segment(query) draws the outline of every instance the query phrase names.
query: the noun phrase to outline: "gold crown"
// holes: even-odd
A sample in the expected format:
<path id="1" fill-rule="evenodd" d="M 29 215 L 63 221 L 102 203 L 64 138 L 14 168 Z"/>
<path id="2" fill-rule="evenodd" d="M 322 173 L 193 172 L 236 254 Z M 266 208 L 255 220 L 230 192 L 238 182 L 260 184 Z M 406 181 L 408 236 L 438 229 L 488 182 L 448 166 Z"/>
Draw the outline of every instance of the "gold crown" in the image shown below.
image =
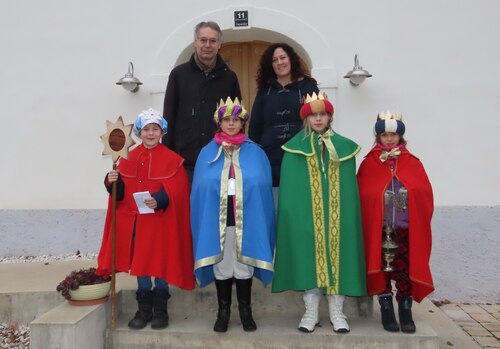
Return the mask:
<path id="1" fill-rule="evenodd" d="M 243 106 L 240 102 L 237 96 L 234 101 L 230 98 L 232 97 L 227 97 L 226 101 L 224 102 L 225 101 L 221 98 L 219 103 L 217 106 L 217 111 L 221 106 L 233 107 L 236 105 Z"/>
<path id="2" fill-rule="evenodd" d="M 378 115 L 378 119 L 381 120 L 388 120 L 392 119 L 401 121 L 402 117 L 402 114 L 398 112 L 392 112 L 388 110 L 385 112 L 380 112 Z"/>
<path id="3" fill-rule="evenodd" d="M 309 103 L 313 101 L 320 100 L 328 100 L 328 98 L 327 94 L 323 92 L 319 92 L 317 95 L 314 91 L 311 95 L 307 94 L 303 99 L 302 103 L 304 104 Z"/>
<path id="4" fill-rule="evenodd" d="M 214 119 L 217 124 L 223 117 L 224 117 L 232 115 L 235 106 L 237 106 L 241 107 L 241 111 L 237 116 L 245 122 L 247 118 L 248 120 L 248 115 L 247 111 L 244 107 L 240 102 L 238 98 L 236 97 L 234 101 L 229 97 L 228 96 L 225 102 L 222 98 L 221 98 L 216 110 L 214 114 Z M 219 110 L 225 106 L 226 108 L 223 115 L 219 115 Z"/>

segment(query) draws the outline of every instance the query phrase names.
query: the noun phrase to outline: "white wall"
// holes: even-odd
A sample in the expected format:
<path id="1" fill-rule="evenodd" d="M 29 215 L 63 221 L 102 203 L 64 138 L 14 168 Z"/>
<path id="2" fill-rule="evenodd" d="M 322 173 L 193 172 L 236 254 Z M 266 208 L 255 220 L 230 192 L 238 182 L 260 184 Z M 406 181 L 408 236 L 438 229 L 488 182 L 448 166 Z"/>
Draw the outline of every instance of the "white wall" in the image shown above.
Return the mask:
<path id="1" fill-rule="evenodd" d="M 268 40 L 286 40 L 293 43 L 312 65 L 313 73 L 335 101 L 335 130 L 360 143 L 364 156 L 373 143 L 372 129 L 376 115 L 380 110 L 391 109 L 403 112 L 410 148 L 424 163 L 434 188 L 437 211 L 434 228 L 437 253 L 432 263 L 438 267 L 450 259 L 444 242 L 479 231 L 483 238 L 459 246 L 462 256 L 487 250 L 498 233 L 498 226 L 481 224 L 498 220 L 500 201 L 497 132 L 500 128 L 500 64 L 500 41 L 493 38 L 500 30 L 500 2 L 493 0 L 458 2 L 444 0 L 326 1 L 322 4 L 299 1 L 275 2 L 259 0 L 240 2 L 225 0 L 210 2 L 196 0 L 188 3 L 154 0 L 138 1 L 122 0 L 71 2 L 61 0 L 0 2 L 0 96 L 2 135 L 0 142 L 2 162 L 0 169 L 0 216 L 14 221 L 0 224 L 0 241 L 9 236 L 23 237 L 40 231 L 40 248 L 22 252 L 32 254 L 42 251 L 43 242 L 54 230 L 62 246 L 54 247 L 53 252 L 65 247 L 64 231 L 70 231 L 81 239 L 71 243 L 71 249 L 80 243 L 90 249 L 99 244 L 85 240 L 101 232 L 86 233 L 89 220 L 94 225 L 107 202 L 102 179 L 111 166 L 111 159 L 103 159 L 99 136 L 106 131 L 105 122 L 121 115 L 130 124 L 141 110 L 151 105 L 160 109 L 169 71 L 191 51 L 194 24 L 202 20 L 217 20 L 224 30 L 227 41 Z M 343 76 L 352 67 L 355 52 L 359 54 L 361 65 L 374 75 L 362 85 L 353 88 Z M 138 93 L 129 93 L 114 83 L 127 72 L 128 61 L 134 61 L 135 73 L 144 83 Z M 252 29 L 232 30 L 233 10 L 249 9 Z M 15 253 L 17 244 L 9 238 L 10 245 L 1 246 L 0 255 Z M 478 270 L 466 270 L 463 280 L 475 282 Z M 40 226 L 33 209 L 45 217 Z M 449 209 L 456 210 L 452 218 L 441 213 Z M 461 233 L 449 230 L 451 219 L 460 224 L 452 226 Z M 447 291 L 457 287 L 443 281 Z M 460 214 L 472 206 L 474 214 Z M 79 216 L 92 212 L 90 220 Z M 62 210 L 75 210 L 76 216 Z M 498 280 L 491 287 L 500 288 Z"/>
<path id="2" fill-rule="evenodd" d="M 132 122 L 136 114 L 152 103 L 161 108 L 161 94 L 166 78 L 156 74 L 169 73 L 180 53 L 192 44 L 192 23 L 215 17 L 226 30 L 232 24 L 232 10 L 239 7 L 233 0 L 211 3 L 195 1 L 193 6 L 175 5 L 161 1 L 68 2 L 59 0 L 48 2 L 29 1 L 0 3 L 1 57 L 2 81 L 0 99 L 2 107 L 4 160 L 1 169 L 1 209 L 103 208 L 106 203 L 101 181 L 111 162 L 101 158 L 102 146 L 98 138 L 105 130 L 105 121 L 123 115 L 127 122 Z M 495 59 L 500 53 L 500 41 L 491 38 L 500 28 L 500 3 L 494 0 L 459 3 L 430 1 L 331 2 L 326 12 L 298 1 L 287 2 L 286 7 L 271 2 L 255 1 L 251 7 L 254 16 L 252 24 L 278 31 L 296 41 L 309 52 L 314 70 L 327 65 L 337 72 L 336 109 L 336 129 L 361 143 L 365 154 L 371 146 L 373 121 L 378 111 L 390 108 L 403 112 L 410 147 L 425 163 L 434 186 L 437 205 L 499 205 L 500 191 L 495 181 L 500 175 L 498 162 L 494 160 L 500 146 L 494 142 L 500 122 L 496 115 L 500 109 L 500 66 Z M 374 75 L 361 86 L 354 89 L 342 76 L 352 68 L 354 52 L 360 54 L 360 63 Z M 126 72 L 129 59 L 134 62 L 136 75 L 145 82 L 137 94 L 127 92 L 114 84 Z M 246 39 L 243 31 L 228 31 L 226 37 Z M 158 72 L 158 56 L 168 58 Z"/>

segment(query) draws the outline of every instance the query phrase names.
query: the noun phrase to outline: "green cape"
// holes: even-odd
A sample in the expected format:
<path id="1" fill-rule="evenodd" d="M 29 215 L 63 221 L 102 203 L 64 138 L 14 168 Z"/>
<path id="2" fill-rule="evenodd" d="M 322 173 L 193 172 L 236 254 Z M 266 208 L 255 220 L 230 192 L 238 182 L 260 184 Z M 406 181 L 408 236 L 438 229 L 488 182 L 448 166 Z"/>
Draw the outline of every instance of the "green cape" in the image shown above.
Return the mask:
<path id="1" fill-rule="evenodd" d="M 360 151 L 360 147 L 352 141 L 335 133 L 331 138 L 337 156 L 331 157 L 337 161 L 330 161 L 330 153 L 325 149 L 325 160 L 322 164 L 318 133 L 312 132 L 309 136 L 302 131 L 283 146 L 285 153 L 282 161 L 278 213 L 278 226 L 275 261 L 275 274 L 272 287 L 273 293 L 288 290 L 306 290 L 314 288 L 324 288 L 324 293 L 354 296 L 361 296 L 366 294 L 365 266 L 359 196 L 356 175 L 355 155 Z"/>

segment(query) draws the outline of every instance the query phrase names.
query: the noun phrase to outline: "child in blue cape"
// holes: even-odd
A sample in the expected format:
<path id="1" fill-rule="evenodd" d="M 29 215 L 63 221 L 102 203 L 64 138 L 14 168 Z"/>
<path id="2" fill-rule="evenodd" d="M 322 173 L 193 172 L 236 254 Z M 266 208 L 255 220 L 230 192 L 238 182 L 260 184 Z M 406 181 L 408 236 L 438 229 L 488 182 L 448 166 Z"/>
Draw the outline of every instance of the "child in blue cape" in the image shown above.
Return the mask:
<path id="1" fill-rule="evenodd" d="M 274 211 L 271 170 L 268 159 L 261 147 L 246 137 L 243 131 L 249 117 L 247 112 L 237 99 L 233 102 L 229 97 L 224 104 L 222 100 L 214 116 L 218 129 L 213 140 L 202 149 L 196 163 L 191 194 L 191 220 L 195 259 L 195 277 L 202 288 L 215 280 L 218 303 L 218 313 L 214 331 L 219 332 L 226 332 L 229 324 L 233 278 L 235 281 L 241 322 L 245 331 L 254 331 L 257 327 L 252 317 L 251 302 L 251 289 L 253 276 L 257 277 L 266 286 L 273 278 L 273 260 L 275 233 L 274 228 Z"/>

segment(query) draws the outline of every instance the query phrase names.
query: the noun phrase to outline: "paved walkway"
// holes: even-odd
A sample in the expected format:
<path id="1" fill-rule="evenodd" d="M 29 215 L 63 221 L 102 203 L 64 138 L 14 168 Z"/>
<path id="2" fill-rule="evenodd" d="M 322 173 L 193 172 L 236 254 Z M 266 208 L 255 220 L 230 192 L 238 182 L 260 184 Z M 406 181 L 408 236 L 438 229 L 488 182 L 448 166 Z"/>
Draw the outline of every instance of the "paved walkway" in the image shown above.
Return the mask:
<path id="1" fill-rule="evenodd" d="M 43 263 L 0 263 L 0 293 L 51 291 L 55 289 L 55 285 L 65 277 L 70 271 L 96 265 L 96 260 L 78 260 L 74 261 L 62 261 Z M 442 304 L 439 309 L 458 325 L 483 348 L 500 348 L 500 302 L 493 304 Z M 129 289 L 137 286 L 134 278 L 122 273 L 117 276 L 117 289 L 125 288 Z M 445 347 L 452 348 L 458 343 L 450 343 Z"/>
<path id="2" fill-rule="evenodd" d="M 490 304 L 469 304 L 466 303 L 462 304 L 447 304 L 440 307 L 443 312 L 452 319 L 483 348 L 500 348 L 500 303 Z"/>

